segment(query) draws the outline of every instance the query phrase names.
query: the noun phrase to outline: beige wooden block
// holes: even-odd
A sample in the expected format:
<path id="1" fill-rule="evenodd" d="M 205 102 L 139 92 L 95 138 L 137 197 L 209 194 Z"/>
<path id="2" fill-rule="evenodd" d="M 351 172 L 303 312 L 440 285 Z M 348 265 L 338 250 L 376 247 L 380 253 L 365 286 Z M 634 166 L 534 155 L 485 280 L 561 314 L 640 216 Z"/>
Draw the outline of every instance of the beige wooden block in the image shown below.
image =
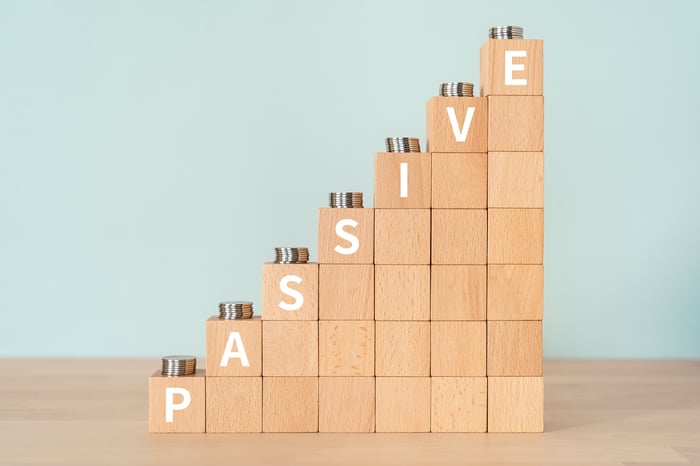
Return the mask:
<path id="1" fill-rule="evenodd" d="M 488 320 L 542 320 L 543 316 L 544 272 L 542 265 L 488 265 L 488 285 L 487 310 Z"/>
<path id="2" fill-rule="evenodd" d="M 487 292 L 486 265 L 432 265 L 431 270 L 431 321 L 477 321 L 486 320 L 486 298 Z"/>
<path id="3" fill-rule="evenodd" d="M 542 376 L 542 321 L 487 321 L 487 376 Z"/>
<path id="4" fill-rule="evenodd" d="M 260 317 L 255 316 L 251 319 L 231 320 L 220 319 L 216 316 L 213 316 L 206 321 L 206 362 L 207 376 L 260 376 L 262 372 L 262 323 Z"/>
<path id="5" fill-rule="evenodd" d="M 352 264 L 348 265 L 334 264 L 322 264 L 319 268 L 319 320 L 374 320 L 375 281 L 374 265 L 364 264 Z"/>
<path id="6" fill-rule="evenodd" d="M 431 208 L 431 155 L 427 153 L 391 153 L 384 152 L 375 154 L 374 197 L 374 208 Z M 402 177 L 402 170 L 406 171 Z"/>
<path id="7" fill-rule="evenodd" d="M 375 214 L 375 253 L 374 260 L 375 264 L 394 264 L 399 265 L 422 264 L 430 264 L 430 238 L 431 230 L 430 219 L 431 213 L 430 209 L 376 209 Z"/>
<path id="8" fill-rule="evenodd" d="M 318 320 L 318 291 L 319 267 L 317 263 L 297 264 L 287 264 L 265 263 L 263 265 L 262 284 L 262 320 Z"/>
<path id="9" fill-rule="evenodd" d="M 253 433 L 262 432 L 262 377 L 208 377 L 206 381 L 206 433 Z"/>
<path id="10" fill-rule="evenodd" d="M 263 321 L 263 376 L 318 376 L 318 321 Z"/>
<path id="11" fill-rule="evenodd" d="M 263 432 L 318 432 L 318 377 L 263 377 Z"/>
<path id="12" fill-rule="evenodd" d="M 432 214 L 432 264 L 457 264 L 461 265 L 474 264 L 486 264 L 487 255 L 487 209 L 433 209 Z"/>
<path id="13" fill-rule="evenodd" d="M 488 264 L 543 264 L 544 224 L 544 214 L 543 209 L 488 209 Z"/>
<path id="14" fill-rule="evenodd" d="M 320 264 L 372 264 L 374 255 L 374 209 L 368 208 L 320 208 L 319 214 L 318 258 Z"/>
<path id="15" fill-rule="evenodd" d="M 489 96 L 488 151 L 492 152 L 496 151 L 501 152 L 511 151 L 524 152 L 542 152 L 544 144 L 544 98 L 540 96 Z"/>
<path id="16" fill-rule="evenodd" d="M 488 157 L 488 208 L 544 208 L 544 152 L 489 152 Z"/>
<path id="17" fill-rule="evenodd" d="M 416 320 L 430 320 L 430 265 L 376 265 L 375 270 L 376 295 L 375 308 L 375 320 L 401 320 L 405 321 Z"/>
<path id="18" fill-rule="evenodd" d="M 159 370 L 149 378 L 149 433 L 205 433 L 205 371 L 199 369 L 194 375 L 188 376 L 173 377 L 163 376 Z"/>
<path id="19" fill-rule="evenodd" d="M 486 321 L 432 321 L 431 326 L 431 376 L 486 376 Z"/>
<path id="20" fill-rule="evenodd" d="M 542 377 L 488 377 L 488 432 L 508 432 L 512 433 L 529 432 L 544 432 L 544 385 Z"/>
<path id="21" fill-rule="evenodd" d="M 376 351 L 375 372 L 377 376 L 430 376 L 430 322 L 399 322 L 375 321 L 375 330 Z"/>
<path id="22" fill-rule="evenodd" d="M 473 432 L 482 433 L 487 431 L 487 377 L 431 377 L 431 432 Z"/>
<path id="23" fill-rule="evenodd" d="M 375 377 L 319 377 L 319 432 L 375 432 Z"/>
<path id="24" fill-rule="evenodd" d="M 430 377 L 376 377 L 376 432 L 430 432 L 431 382 Z"/>
<path id="25" fill-rule="evenodd" d="M 501 95 L 533 95 L 538 96 L 543 94 L 543 41 L 535 39 L 488 39 L 480 49 L 480 87 L 482 96 Z"/>
<path id="26" fill-rule="evenodd" d="M 375 335 L 374 320 L 370 321 L 325 321 L 319 322 L 319 376 L 374 376 L 374 361 Z"/>
<path id="27" fill-rule="evenodd" d="M 483 209 L 487 207 L 487 153 L 432 153 L 432 207 L 444 209 Z"/>
<path id="28" fill-rule="evenodd" d="M 453 97 L 435 96 L 428 101 L 426 111 L 427 152 L 487 152 L 487 99 L 483 97 Z"/>

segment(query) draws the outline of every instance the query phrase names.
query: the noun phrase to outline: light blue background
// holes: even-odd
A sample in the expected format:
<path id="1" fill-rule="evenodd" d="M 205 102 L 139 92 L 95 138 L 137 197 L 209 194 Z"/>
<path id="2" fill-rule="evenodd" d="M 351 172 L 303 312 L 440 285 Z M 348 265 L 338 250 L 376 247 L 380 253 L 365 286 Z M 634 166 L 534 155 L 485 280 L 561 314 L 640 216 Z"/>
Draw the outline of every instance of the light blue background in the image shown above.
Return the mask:
<path id="1" fill-rule="evenodd" d="M 204 353 L 204 321 L 223 299 L 260 299 L 261 263 L 272 259 L 275 245 L 309 245 L 315 259 L 317 208 L 326 205 L 328 191 L 359 190 L 372 199 L 374 153 L 382 150 L 386 135 L 425 135 L 425 103 L 445 80 L 479 81 L 479 50 L 492 24 L 523 24 L 527 37 L 545 39 L 546 151 L 546 250 L 545 357 L 700 357 L 700 208 L 700 155 L 697 144 L 700 105 L 697 27 L 698 8 L 688 0 L 663 9 L 655 2 L 533 2 L 515 1 L 329 2 L 19 1 L 0 2 L 0 356 L 160 356 L 167 353 Z"/>

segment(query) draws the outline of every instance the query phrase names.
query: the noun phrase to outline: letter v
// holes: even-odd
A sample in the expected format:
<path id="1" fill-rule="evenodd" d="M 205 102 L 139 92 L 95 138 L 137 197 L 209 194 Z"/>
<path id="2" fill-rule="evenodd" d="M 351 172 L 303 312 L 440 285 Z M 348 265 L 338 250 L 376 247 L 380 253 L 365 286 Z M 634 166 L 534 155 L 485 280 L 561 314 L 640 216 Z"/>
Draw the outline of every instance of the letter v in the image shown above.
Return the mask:
<path id="1" fill-rule="evenodd" d="M 447 111 L 454 135 L 457 142 L 465 142 L 468 134 L 474 113 L 475 109 L 474 107 L 468 107 L 465 119 L 464 124 L 460 130 L 455 111 L 454 107 L 447 107 Z"/>

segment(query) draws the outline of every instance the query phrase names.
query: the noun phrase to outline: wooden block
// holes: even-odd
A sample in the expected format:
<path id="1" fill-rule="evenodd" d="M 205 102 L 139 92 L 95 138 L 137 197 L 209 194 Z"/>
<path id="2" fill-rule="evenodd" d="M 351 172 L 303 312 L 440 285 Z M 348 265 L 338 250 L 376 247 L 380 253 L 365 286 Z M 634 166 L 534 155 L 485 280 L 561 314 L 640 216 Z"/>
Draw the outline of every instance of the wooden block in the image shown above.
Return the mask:
<path id="1" fill-rule="evenodd" d="M 375 173 L 374 208 L 431 208 L 431 155 L 427 153 L 384 153 L 375 154 Z"/>
<path id="2" fill-rule="evenodd" d="M 318 321 L 263 321 L 263 376 L 318 376 Z"/>
<path id="3" fill-rule="evenodd" d="M 376 265 L 375 270 L 376 291 L 375 314 L 375 320 L 430 320 L 430 265 Z"/>
<path id="4" fill-rule="evenodd" d="M 497 151 L 502 152 L 510 151 L 525 152 L 542 152 L 544 136 L 544 98 L 540 96 L 489 96 L 488 147 L 489 152 Z"/>
<path id="5" fill-rule="evenodd" d="M 486 321 L 433 321 L 431 325 L 431 376 L 486 376 Z"/>
<path id="6" fill-rule="evenodd" d="M 345 265 L 338 265 L 322 264 L 319 268 L 319 320 L 374 320 L 375 281 L 374 265 L 357 264 Z"/>
<path id="7" fill-rule="evenodd" d="M 314 263 L 300 264 L 287 264 L 265 263 L 263 267 L 262 286 L 262 320 L 318 320 L 318 264 Z"/>
<path id="8" fill-rule="evenodd" d="M 219 433 L 255 433 L 262 432 L 262 377 L 208 377 L 206 381 L 206 432 Z"/>
<path id="9" fill-rule="evenodd" d="M 487 431 L 487 377 L 431 377 L 431 396 L 432 400 L 431 413 L 431 432 L 475 432 L 482 433 Z"/>
<path id="10" fill-rule="evenodd" d="M 483 97 L 451 97 L 435 96 L 428 101 L 426 111 L 427 152 L 487 152 L 487 99 Z"/>
<path id="11" fill-rule="evenodd" d="M 319 322 L 319 376 L 374 376 L 374 359 L 375 335 L 374 320 L 370 321 L 325 321 Z"/>
<path id="12" fill-rule="evenodd" d="M 542 321 L 487 321 L 487 376 L 542 376 Z"/>
<path id="13" fill-rule="evenodd" d="M 544 272 L 542 265 L 488 265 L 488 301 L 487 312 L 488 320 L 542 320 L 543 316 Z"/>
<path id="14" fill-rule="evenodd" d="M 543 94 L 543 41 L 531 39 L 489 39 L 480 49 L 480 87 L 482 96 L 501 95 L 533 95 L 538 96 Z"/>
<path id="15" fill-rule="evenodd" d="M 432 264 L 486 264 L 487 255 L 487 209 L 433 209 L 432 214 Z"/>
<path id="16" fill-rule="evenodd" d="M 490 152 L 488 156 L 488 208 L 544 208 L 544 159 L 543 152 Z"/>
<path id="17" fill-rule="evenodd" d="M 375 377 L 319 377 L 319 432 L 375 432 Z"/>
<path id="18" fill-rule="evenodd" d="M 542 377 L 488 377 L 488 432 L 544 432 L 544 385 Z"/>
<path id="19" fill-rule="evenodd" d="M 374 255 L 374 209 L 368 208 L 320 208 L 319 213 L 319 227 L 318 250 L 319 264 L 372 264 Z"/>
<path id="20" fill-rule="evenodd" d="M 188 376 L 173 377 L 163 376 L 159 370 L 149 378 L 149 433 L 205 433 L 205 371 L 199 369 L 194 375 Z"/>
<path id="21" fill-rule="evenodd" d="M 487 153 L 433 153 L 432 187 L 432 207 L 446 209 L 483 209 L 487 207 Z"/>
<path id="22" fill-rule="evenodd" d="M 375 372 L 377 376 L 430 376 L 430 322 L 399 322 L 375 321 L 376 329 L 375 333 L 376 351 Z"/>
<path id="23" fill-rule="evenodd" d="M 226 320 L 213 316 L 206 321 L 206 362 L 207 376 L 260 376 L 262 372 L 262 323 L 259 316 L 251 319 L 231 320 Z"/>
<path id="24" fill-rule="evenodd" d="M 318 377 L 263 377 L 263 432 L 318 432 Z"/>
<path id="25" fill-rule="evenodd" d="M 376 432 L 430 432 L 431 381 L 430 377 L 376 377 Z"/>
<path id="26" fill-rule="evenodd" d="M 542 209 L 488 209 L 488 264 L 534 264 L 538 265 L 543 263 L 544 219 L 544 213 Z"/>
<path id="27" fill-rule="evenodd" d="M 479 321 L 486 320 L 486 298 L 487 292 L 486 265 L 432 265 L 431 270 L 431 321 Z"/>
<path id="28" fill-rule="evenodd" d="M 399 265 L 422 264 L 430 264 L 430 219 L 431 213 L 430 209 L 376 209 L 375 214 L 375 253 L 374 260 L 375 264 L 394 264 Z"/>

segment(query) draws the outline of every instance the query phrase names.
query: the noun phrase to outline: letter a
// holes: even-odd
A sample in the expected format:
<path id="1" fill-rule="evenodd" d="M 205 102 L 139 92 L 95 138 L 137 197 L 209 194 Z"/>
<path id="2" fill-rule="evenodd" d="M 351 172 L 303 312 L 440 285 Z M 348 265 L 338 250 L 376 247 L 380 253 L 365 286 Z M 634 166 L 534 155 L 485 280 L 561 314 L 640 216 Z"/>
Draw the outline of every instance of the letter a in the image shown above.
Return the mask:
<path id="1" fill-rule="evenodd" d="M 248 367 L 250 366 L 244 346 L 239 332 L 233 331 L 235 332 L 230 332 L 223 355 L 220 362 L 220 367 L 227 367 L 230 359 L 235 358 L 240 358 L 242 367 Z M 234 344 L 237 346 L 238 351 L 233 351 Z"/>
<path id="2" fill-rule="evenodd" d="M 446 108 L 451 125 L 455 138 L 456 142 L 465 142 L 468 134 L 473 117 L 475 109 L 474 107 L 468 107 L 464 123 L 461 129 L 460 129 L 455 110 L 453 107 L 448 107 Z"/>

